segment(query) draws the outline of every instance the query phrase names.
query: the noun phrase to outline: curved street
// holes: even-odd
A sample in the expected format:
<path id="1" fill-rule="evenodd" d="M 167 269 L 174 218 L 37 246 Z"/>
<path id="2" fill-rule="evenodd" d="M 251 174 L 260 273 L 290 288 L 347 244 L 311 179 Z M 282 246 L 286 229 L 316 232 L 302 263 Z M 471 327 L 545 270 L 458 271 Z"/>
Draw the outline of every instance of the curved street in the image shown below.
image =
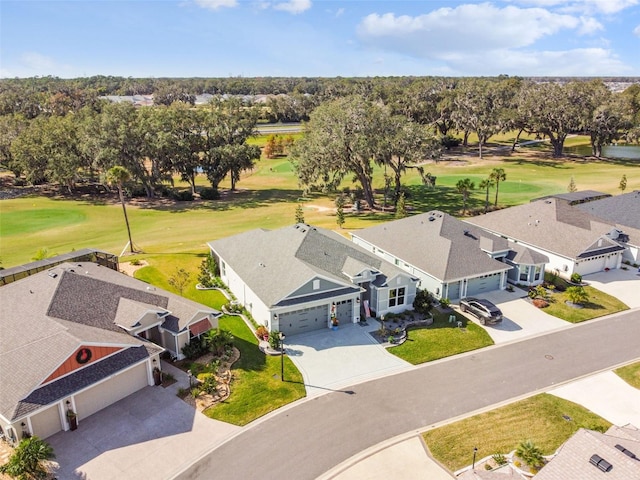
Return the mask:
<path id="1" fill-rule="evenodd" d="M 191 465 L 177 467 L 174 478 L 187 479 L 221 478 L 238 479 L 313 479 L 359 452 L 395 436 L 529 395 L 595 372 L 603 371 L 640 358 L 640 311 L 635 310 L 578 325 L 574 327 L 522 341 L 473 352 L 431 363 L 411 371 L 357 385 L 346 389 L 298 403 L 258 422 Z"/>

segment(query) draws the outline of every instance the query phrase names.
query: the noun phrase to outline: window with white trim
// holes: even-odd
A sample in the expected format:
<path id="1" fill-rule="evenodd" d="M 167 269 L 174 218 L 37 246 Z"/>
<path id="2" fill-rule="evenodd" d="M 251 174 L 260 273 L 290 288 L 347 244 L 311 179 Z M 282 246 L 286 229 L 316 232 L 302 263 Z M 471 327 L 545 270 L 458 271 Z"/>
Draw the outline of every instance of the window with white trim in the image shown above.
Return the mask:
<path id="1" fill-rule="evenodd" d="M 402 305 L 405 303 L 405 287 L 401 287 L 396 289 L 389 289 L 389 307 L 392 307 Z"/>
<path id="2" fill-rule="evenodd" d="M 313 280 L 313 290 L 318 290 L 320 287 L 320 280 L 316 279 L 317 280 Z"/>

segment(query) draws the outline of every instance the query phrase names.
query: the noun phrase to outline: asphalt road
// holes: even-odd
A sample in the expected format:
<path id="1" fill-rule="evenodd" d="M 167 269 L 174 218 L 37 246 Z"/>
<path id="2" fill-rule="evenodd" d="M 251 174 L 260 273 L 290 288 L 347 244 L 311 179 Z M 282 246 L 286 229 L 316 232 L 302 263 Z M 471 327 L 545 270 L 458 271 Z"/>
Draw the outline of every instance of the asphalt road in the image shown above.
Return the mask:
<path id="1" fill-rule="evenodd" d="M 255 425 L 213 451 L 176 477 L 182 479 L 313 479 L 357 453 L 397 435 L 427 427 L 449 419 L 549 388 L 592 373 L 605 370 L 640 358 L 640 311 L 633 311 L 516 343 L 494 347 L 429 364 L 412 371 L 372 381 L 303 402 Z"/>

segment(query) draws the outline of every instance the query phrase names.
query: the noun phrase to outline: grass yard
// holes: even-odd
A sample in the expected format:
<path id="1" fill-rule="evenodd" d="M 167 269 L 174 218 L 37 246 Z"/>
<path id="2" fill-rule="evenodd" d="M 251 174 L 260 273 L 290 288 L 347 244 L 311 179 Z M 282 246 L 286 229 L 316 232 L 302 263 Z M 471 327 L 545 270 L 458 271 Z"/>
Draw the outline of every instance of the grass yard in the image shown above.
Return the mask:
<path id="1" fill-rule="evenodd" d="M 632 364 L 616 369 L 614 372 L 630 385 L 640 390 L 640 362 Z"/>
<path id="2" fill-rule="evenodd" d="M 571 307 L 564 302 L 568 300 L 566 293 L 562 292 L 556 292 L 551 295 L 552 301 L 544 310 L 547 313 L 572 323 L 578 323 L 595 318 L 611 314 L 625 310 L 629 308 L 626 304 L 611 296 L 590 286 L 583 287 L 589 296 L 589 301 L 584 304 L 584 308 L 575 308 Z"/>
<path id="3" fill-rule="evenodd" d="M 346 233 L 392 219 L 393 214 L 364 212 L 357 214 L 347 213 L 344 230 L 338 230 L 333 209 L 335 194 L 324 195 L 317 192 L 304 198 L 291 164 L 286 157 L 272 159 L 261 159 L 253 170 L 243 174 L 237 192 L 230 192 L 227 180 L 221 184 L 222 199 L 213 201 L 177 202 L 147 201 L 143 199 L 128 202 L 127 210 L 129 215 L 134 243 L 148 255 L 155 256 L 186 252 L 207 253 L 206 242 L 255 228 L 277 228 L 294 223 L 296 205 L 302 204 L 306 223 Z M 462 197 L 454 190 L 457 180 L 468 177 L 478 185 L 496 167 L 504 168 L 507 180 L 499 184 L 499 204 L 505 206 L 520 204 L 539 196 L 566 191 L 572 175 L 579 189 L 591 189 L 617 194 L 621 175 L 626 174 L 628 181 L 627 191 L 640 188 L 640 162 L 580 160 L 573 157 L 560 160 L 551 158 L 546 150 L 521 149 L 512 154 L 509 149 L 490 147 L 483 160 L 478 160 L 471 150 L 468 155 L 446 154 L 442 162 L 425 164 L 425 171 L 437 176 L 436 189 L 424 187 L 415 169 L 409 169 L 402 180 L 409 192 L 408 207 L 415 214 L 436 208 L 458 216 L 462 208 Z M 119 254 L 128 241 L 121 208 L 115 195 L 87 198 L 62 196 L 46 197 L 33 195 L 0 201 L 1 216 L 0 229 L 2 266 L 6 268 L 31 261 L 40 248 L 46 248 L 51 254 L 62 253 L 87 247 L 96 248 Z M 383 169 L 374 166 L 374 180 L 379 202 L 383 201 Z M 468 203 L 469 208 L 480 209 L 484 203 L 484 192 L 475 189 Z M 340 186 L 355 188 L 350 176 Z M 208 185 L 202 174 L 197 181 L 199 187 Z M 186 188 L 186 184 L 176 179 L 176 188 Z M 495 192 L 492 188 L 489 199 L 494 200 Z M 505 142 L 514 136 L 505 135 Z"/>
<path id="4" fill-rule="evenodd" d="M 581 427 L 595 430 L 604 431 L 610 427 L 610 423 L 579 405 L 549 394 L 542 394 L 426 432 L 423 436 L 433 456 L 452 472 L 471 464 L 474 446 L 478 448 L 477 460 L 498 453 L 506 454 L 517 448 L 518 444 L 525 440 L 531 440 L 547 455 L 552 453 Z M 563 415 L 570 416 L 570 421 L 564 420 Z"/>
<path id="5" fill-rule="evenodd" d="M 443 314 L 434 311 L 434 323 L 430 326 L 409 330 L 407 340 L 400 346 L 388 348 L 389 352 L 410 363 L 415 365 L 423 363 L 492 345 L 495 344 L 486 331 L 460 314 L 455 313 L 458 321 L 462 321 L 464 328 L 459 328 L 448 321 L 449 313 Z"/>
<path id="6" fill-rule="evenodd" d="M 231 331 L 235 338 L 233 343 L 240 351 L 240 359 L 232 367 L 234 379 L 231 385 L 231 396 L 224 402 L 206 410 L 204 414 L 214 419 L 242 426 L 282 406 L 304 397 L 306 394 L 302 376 L 289 358 L 285 356 L 284 373 L 286 382 L 280 381 L 281 358 L 266 355 L 259 351 L 257 340 L 241 318 L 236 316 L 224 316 L 219 323 L 221 328 Z"/>

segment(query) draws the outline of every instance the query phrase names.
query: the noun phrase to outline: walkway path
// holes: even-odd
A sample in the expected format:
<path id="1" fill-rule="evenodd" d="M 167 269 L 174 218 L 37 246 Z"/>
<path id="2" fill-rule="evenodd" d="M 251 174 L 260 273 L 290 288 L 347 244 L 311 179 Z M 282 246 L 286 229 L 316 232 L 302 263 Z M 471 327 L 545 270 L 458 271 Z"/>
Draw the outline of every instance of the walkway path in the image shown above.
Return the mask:
<path id="1" fill-rule="evenodd" d="M 270 416 L 203 457 L 176 477 L 182 479 L 211 478 L 276 479 L 289 478 L 294 471 L 296 479 L 313 479 L 356 454 L 393 437 L 497 406 L 599 371 L 603 371 L 640 358 L 640 311 L 632 311 L 519 342 L 491 348 L 431 363 L 407 372 L 354 386 L 347 392 L 338 392 L 313 398 L 291 406 Z M 260 470 L 255 469 L 255 462 L 247 459 L 259 459 Z"/>

